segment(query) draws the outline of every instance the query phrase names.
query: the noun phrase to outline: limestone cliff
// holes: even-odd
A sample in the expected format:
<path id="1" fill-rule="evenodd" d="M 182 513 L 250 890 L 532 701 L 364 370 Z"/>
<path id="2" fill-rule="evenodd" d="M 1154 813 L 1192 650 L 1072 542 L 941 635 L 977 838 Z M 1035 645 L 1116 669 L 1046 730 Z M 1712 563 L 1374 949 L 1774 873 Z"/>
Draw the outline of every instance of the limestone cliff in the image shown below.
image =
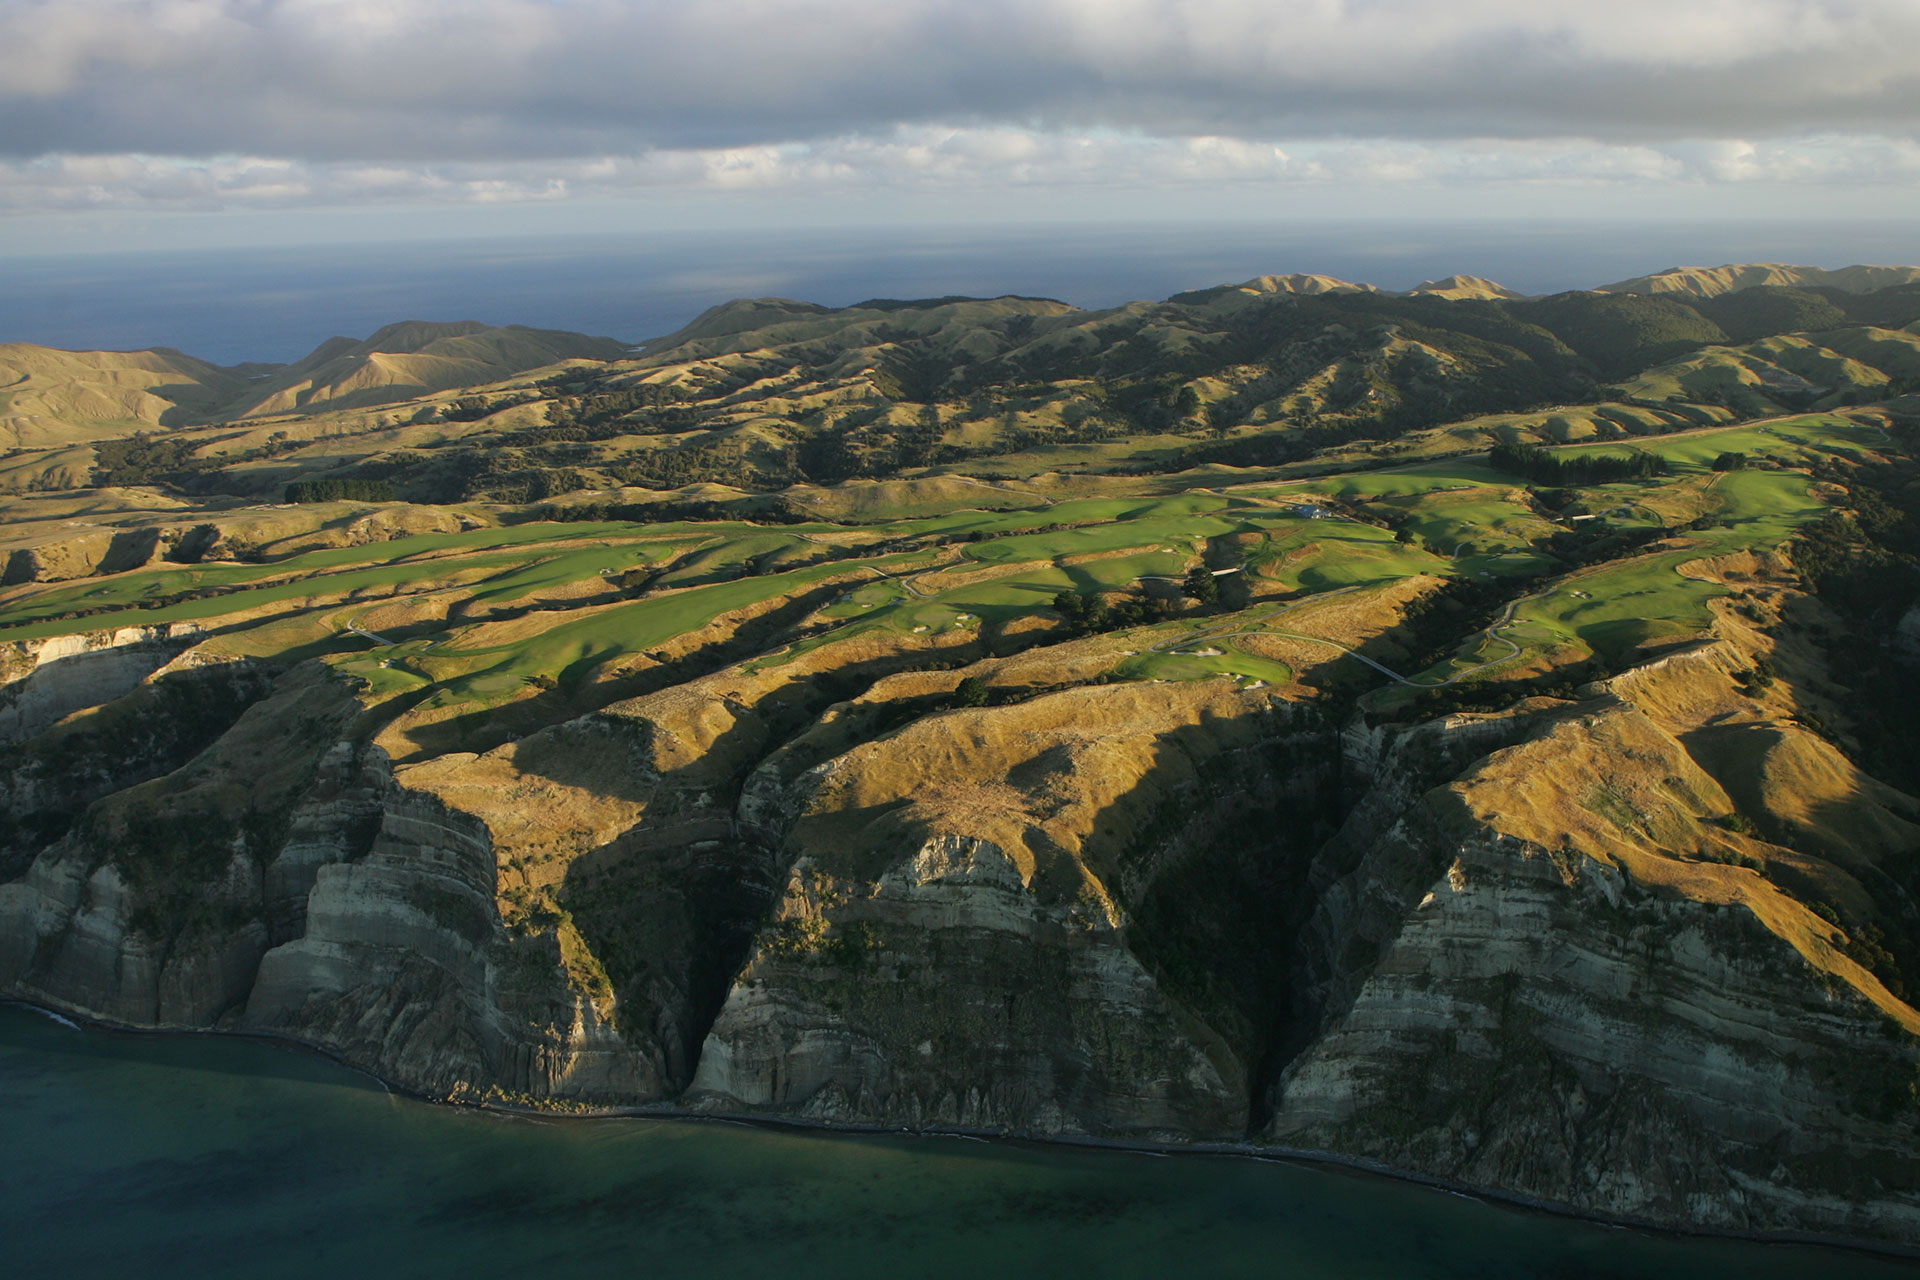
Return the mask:
<path id="1" fill-rule="evenodd" d="M 0 646 L 0 743 L 18 742 L 37 733 L 75 711 L 98 706 L 118 698 L 167 665 L 194 643 L 199 629 L 189 624 L 169 624 L 152 627 L 130 627 L 110 631 L 57 636 Z"/>
<path id="2" fill-rule="evenodd" d="M 1327 996 L 1310 1043 L 1274 1083 L 1266 1137 L 1290 1145 L 1360 1154 L 1475 1185 L 1637 1217 L 1743 1229 L 1807 1229 L 1908 1239 L 1920 1234 L 1920 1189 L 1912 1159 L 1916 1059 L 1911 1036 L 1920 1019 L 1837 949 L 1838 931 L 1784 896 L 1752 868 L 1716 862 L 1691 843 L 1695 818 L 1729 809 L 1722 791 L 1639 709 L 1604 695 L 1579 709 L 1536 713 L 1523 741 L 1490 754 L 1453 782 L 1425 793 L 1367 847 L 1316 913 L 1311 964 Z M 1526 782 L 1543 791 L 1567 786 L 1570 764 L 1585 791 L 1527 803 Z M 1596 745 L 1615 763 L 1602 775 L 1577 767 Z"/>
<path id="3" fill-rule="evenodd" d="M 10 792 L 18 859 L 0 890 L 0 991 L 122 1024 L 260 1030 L 313 1043 L 430 1096 L 554 1106 L 652 1105 L 842 1122 L 1146 1140 L 1248 1142 L 1358 1156 L 1510 1194 L 1655 1221 L 1919 1240 L 1915 1014 L 1855 922 L 1913 842 L 1915 807 L 1795 720 L 1787 693 L 1739 688 L 1748 652 L 1729 639 L 1676 651 L 1569 699 L 1529 698 L 1502 712 L 1378 722 L 1297 689 L 1110 680 L 1115 651 L 1092 639 L 989 660 L 955 642 L 953 671 L 901 645 L 736 665 L 577 715 L 480 754 L 419 750 L 396 765 L 353 687 L 323 666 L 155 665 L 59 695 L 79 705 L 57 723 L 22 715 Z M 225 709 L 168 738 L 155 727 L 184 721 L 170 681 Z M 111 645 L 154 665 L 185 635 Z M 986 686 L 988 706 L 956 701 L 963 670 Z"/>

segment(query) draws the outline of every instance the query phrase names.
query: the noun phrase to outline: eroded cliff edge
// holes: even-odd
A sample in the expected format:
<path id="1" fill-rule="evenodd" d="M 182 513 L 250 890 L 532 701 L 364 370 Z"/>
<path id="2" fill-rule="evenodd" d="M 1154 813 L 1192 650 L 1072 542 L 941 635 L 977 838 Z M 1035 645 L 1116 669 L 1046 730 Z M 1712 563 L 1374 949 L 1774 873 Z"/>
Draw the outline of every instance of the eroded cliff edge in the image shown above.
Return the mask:
<path id="1" fill-rule="evenodd" d="M 320 663 L 275 672 L 178 653 L 70 699 L 76 707 L 15 743 L 8 814 L 18 873 L 0 888 L 0 986 L 9 994 L 128 1025 L 262 1030 L 303 1039 L 431 1096 L 569 1106 L 631 1105 L 1165 1142 L 1246 1140 L 1360 1156 L 1490 1189 L 1651 1221 L 1920 1241 L 1914 1013 L 1844 921 L 1871 919 L 1916 843 L 1913 801 L 1861 774 L 1776 692 L 1757 697 L 1739 683 L 1761 641 L 1731 626 L 1568 698 L 1533 698 L 1499 711 L 1377 725 L 1305 689 L 1107 680 L 1115 653 L 1096 638 L 998 658 L 957 648 L 936 667 L 907 645 L 738 664 L 603 706 L 480 754 L 414 751 Z M 969 675 L 993 692 L 988 705 L 956 705 Z"/>

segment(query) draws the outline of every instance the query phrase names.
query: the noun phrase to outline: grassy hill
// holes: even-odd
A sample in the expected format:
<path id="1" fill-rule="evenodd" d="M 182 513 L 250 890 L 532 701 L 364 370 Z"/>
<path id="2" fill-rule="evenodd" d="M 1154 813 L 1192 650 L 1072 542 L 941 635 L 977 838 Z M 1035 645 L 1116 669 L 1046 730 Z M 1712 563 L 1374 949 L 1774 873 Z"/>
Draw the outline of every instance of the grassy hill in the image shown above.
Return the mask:
<path id="1" fill-rule="evenodd" d="M 0 344 L 0 445 L 17 450 L 81 443 L 111 435 L 202 420 L 217 415 L 243 391 L 245 376 L 168 349 L 127 352 L 71 352 L 19 343 Z"/>
<path id="2" fill-rule="evenodd" d="M 1904 266 L 1878 266 L 1856 265 L 1834 270 L 1774 263 L 1730 264 L 1716 268 L 1678 267 L 1600 287 L 1602 293 L 1664 294 L 1670 293 L 1709 298 L 1756 287 L 1827 288 L 1846 293 L 1862 294 L 1920 282 L 1920 268 Z"/>
<path id="3" fill-rule="evenodd" d="M 615 340 L 519 326 L 494 327 L 473 322 L 455 323 L 405 322 L 386 326 L 364 341 L 332 338 L 303 359 L 263 377 L 226 411 L 229 417 L 263 416 L 298 410 L 335 409 L 392 403 L 435 393 L 496 382 L 526 370 L 551 366 L 575 359 L 607 361 L 626 355 L 627 346 Z"/>
<path id="4" fill-rule="evenodd" d="M 220 367 L 169 349 L 122 352 L 72 352 L 20 343 L 0 344 L 0 442 L 21 448 L 82 441 L 158 427 L 172 428 L 258 416 L 379 405 L 497 381 L 524 371 L 581 359 L 604 361 L 623 357 L 629 348 L 619 341 L 566 332 L 481 324 L 405 322 L 387 326 L 365 340 L 331 338 L 294 364 Z"/>
<path id="5" fill-rule="evenodd" d="M 165 355 L 36 357 L 48 370 L 13 393 L 19 446 L 0 473 L 16 489 L 159 481 L 200 494 L 271 498 L 295 480 L 379 486 L 411 501 L 534 501 L 634 486 L 663 491 L 701 483 L 770 494 L 798 484 L 958 472 L 1007 478 L 1049 472 L 1291 466 L 1328 447 L 1403 449 L 1448 423 L 1576 408 L 1547 434 L 1656 431 L 1735 412 L 1805 407 L 1904 385 L 1897 341 L 1866 342 L 1857 353 L 1816 360 L 1798 339 L 1737 358 L 1717 353 L 1791 335 L 1871 328 L 1892 332 L 1920 317 L 1920 290 L 1906 284 L 1866 294 L 1767 283 L 1712 295 L 1579 292 L 1527 299 L 1476 277 L 1452 277 L 1398 295 L 1307 275 L 1271 277 L 1092 312 L 1037 298 L 872 300 L 837 310 L 781 298 L 729 302 L 639 349 L 579 335 L 467 324 L 390 326 L 362 343 L 334 338 L 294 365 L 239 374 Z M 84 417 L 104 392 L 80 390 L 80 374 L 144 397 L 109 423 Z M 1588 411 L 1612 384 L 1660 410 L 1624 405 L 1597 418 Z"/>

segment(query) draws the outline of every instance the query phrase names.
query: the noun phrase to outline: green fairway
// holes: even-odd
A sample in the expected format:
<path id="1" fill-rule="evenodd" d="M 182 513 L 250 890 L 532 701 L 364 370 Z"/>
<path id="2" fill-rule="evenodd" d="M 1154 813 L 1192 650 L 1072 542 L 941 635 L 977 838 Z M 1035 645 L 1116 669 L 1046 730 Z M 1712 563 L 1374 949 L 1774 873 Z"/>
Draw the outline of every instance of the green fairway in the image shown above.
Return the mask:
<path id="1" fill-rule="evenodd" d="M 1220 650 L 1212 653 L 1166 652 L 1143 652 L 1124 660 L 1114 670 L 1115 676 L 1126 679 L 1179 681 L 1231 677 L 1250 685 L 1262 683 L 1273 687 L 1291 682 L 1293 672 L 1284 663 L 1243 653 L 1232 646 L 1230 641 L 1215 641 L 1200 647 Z"/>
<path id="2" fill-rule="evenodd" d="M 1325 494 L 1346 498 L 1367 495 L 1387 497 L 1428 492 L 1432 490 L 1484 486 L 1513 488 L 1521 483 L 1517 478 L 1494 469 L 1476 456 L 1443 459 L 1401 467 L 1315 478 L 1274 491 L 1270 496 L 1282 500 L 1296 499 L 1310 501 L 1313 494 Z"/>
<path id="3" fill-rule="evenodd" d="M 1557 456 L 1580 456 L 1623 452 L 1629 448 L 1661 456 L 1680 469 L 1706 470 L 1724 452 L 1744 453 L 1752 457 L 1779 455 L 1797 462 L 1815 453 L 1836 448 L 1848 450 L 1870 449 L 1884 442 L 1882 430 L 1837 414 L 1811 414 L 1759 423 L 1698 431 L 1679 436 L 1643 438 L 1606 444 L 1576 445 L 1555 451 Z"/>
<path id="4" fill-rule="evenodd" d="M 1337 519 L 1291 520 L 1267 528 L 1264 542 L 1248 555 L 1247 570 L 1291 589 L 1310 592 L 1391 580 L 1417 573 L 1445 575 L 1454 571 L 1450 561 L 1408 544 L 1398 543 L 1390 532 L 1373 526 Z"/>
<path id="5" fill-rule="evenodd" d="M 209 623 L 246 611 L 267 611 L 245 653 L 270 657 L 276 642 L 308 654 L 351 643 L 346 622 L 388 601 L 438 594 L 482 623 L 537 597 L 553 621 L 510 643 L 471 646 L 464 621 L 448 623 L 438 643 L 412 640 L 330 658 L 384 696 L 437 684 L 436 698 L 487 702 L 514 695 L 531 680 L 570 681 L 597 665 L 703 629 L 720 615 L 866 570 L 818 614 L 829 626 L 759 660 L 774 661 L 871 632 L 944 641 L 1046 614 L 1058 592 L 1153 592 L 1176 598 L 1179 581 L 1204 552 L 1212 565 L 1239 563 L 1255 590 L 1310 593 L 1393 581 L 1415 574 L 1483 580 L 1550 575 L 1563 569 L 1543 548 L 1563 528 L 1535 507 L 1522 480 L 1492 470 L 1477 454 L 1222 493 L 1199 485 L 1163 496 L 1037 498 L 1010 510 L 955 509 L 857 526 L 812 523 L 772 527 L 733 521 L 529 523 L 306 552 L 275 563 L 161 566 L 23 592 L 0 608 L 0 639 L 185 621 Z M 1762 466 L 1712 473 L 1711 463 L 1725 451 L 1797 462 L 1822 451 L 1856 453 L 1884 442 L 1879 429 L 1834 414 L 1812 414 L 1688 434 L 1566 446 L 1568 456 L 1642 448 L 1670 459 L 1673 477 L 1583 488 L 1574 511 L 1600 514 L 1611 531 L 1672 527 L 1704 515 L 1710 526 L 1687 534 L 1688 548 L 1658 550 L 1579 571 L 1559 587 L 1520 602 L 1511 634 L 1532 654 L 1572 646 L 1613 659 L 1644 642 L 1695 633 L 1708 623 L 1707 602 L 1725 589 L 1681 575 L 1682 564 L 1735 549 L 1776 547 L 1824 510 L 1803 473 Z M 1232 675 L 1275 682 L 1290 678 L 1282 666 L 1230 650 L 1216 656 L 1141 654 L 1122 671 L 1142 680 Z M 1502 647 L 1483 638 L 1428 674 L 1440 678 L 1500 656 Z M 663 569 L 647 598 L 622 602 L 613 582 L 633 569 Z M 865 537 L 897 546 L 927 538 L 926 551 L 840 560 Z M 1370 524 L 1315 505 L 1328 497 L 1358 504 Z M 84 610 L 85 617 L 51 622 L 48 615 Z M 949 492 L 972 493 L 966 481 L 946 480 Z"/>
<path id="6" fill-rule="evenodd" d="M 1720 474 L 1710 494 L 1729 527 L 1706 529 L 1688 536 L 1694 545 L 1683 551 L 1659 552 L 1610 563 L 1573 575 L 1562 588 L 1522 603 L 1515 616 L 1542 624 L 1554 640 L 1575 640 L 1612 661 L 1638 643 L 1688 634 L 1704 628 L 1711 619 L 1706 603 L 1728 591 L 1720 585 L 1684 576 L 1678 570 L 1687 563 L 1740 550 L 1768 550 L 1783 544 L 1800 525 L 1819 518 L 1827 508 L 1811 496 L 1808 478 L 1792 472 L 1745 471 Z"/>
<path id="7" fill-rule="evenodd" d="M 708 625 L 719 615 L 804 589 L 848 569 L 845 564 L 830 564 L 774 575 L 734 580 L 604 609 L 548 628 L 518 642 L 471 649 L 446 644 L 429 650 L 419 645 L 400 646 L 333 660 L 336 667 L 371 681 L 397 682 L 405 678 L 378 664 L 404 659 L 407 670 L 421 670 L 442 687 L 436 699 L 488 703 L 515 693 L 536 676 L 565 682 L 610 659 L 641 652 Z"/>
<path id="8" fill-rule="evenodd" d="M 525 566 L 525 576 L 509 575 L 496 584 L 507 600 L 572 574 L 583 578 L 620 563 L 620 553 L 601 547 L 554 557 L 528 550 L 550 542 L 625 539 L 628 546 L 698 534 L 698 526 L 651 526 L 609 523 L 532 525 L 455 534 L 423 535 L 361 546 L 325 549 L 262 565 L 226 564 L 143 569 L 35 593 L 0 605 L 0 638 L 24 639 L 76 630 L 202 619 L 289 599 L 342 596 L 369 589 L 416 581 L 429 588 L 451 574 Z M 34 621 L 71 610 L 129 610 L 99 614 L 73 623 L 33 625 Z M 207 593 L 199 598 L 153 608 L 150 602 L 188 593 Z M 527 562 L 537 559 L 551 568 L 539 569 Z"/>

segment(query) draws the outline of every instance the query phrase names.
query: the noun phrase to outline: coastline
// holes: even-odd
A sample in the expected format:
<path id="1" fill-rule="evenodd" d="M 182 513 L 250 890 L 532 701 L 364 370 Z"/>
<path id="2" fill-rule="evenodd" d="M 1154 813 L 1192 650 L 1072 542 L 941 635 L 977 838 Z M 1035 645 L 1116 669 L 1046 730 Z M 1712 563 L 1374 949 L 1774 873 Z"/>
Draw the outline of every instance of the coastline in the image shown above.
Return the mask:
<path id="1" fill-rule="evenodd" d="M 829 1122 L 801 1117 L 684 1109 L 670 1102 L 561 1110 L 487 1100 L 467 1100 L 428 1094 L 398 1084 L 320 1044 L 283 1033 L 198 1027 L 144 1026 L 100 1018 L 83 1011 L 12 995 L 0 995 L 0 1007 L 14 1007 L 43 1016 L 80 1032 L 138 1036 L 178 1036 L 251 1040 L 318 1057 L 371 1081 L 392 1097 L 515 1120 L 582 1122 L 630 1119 L 731 1124 L 778 1132 L 894 1138 L 963 1140 L 1042 1150 L 1061 1148 L 1129 1153 L 1156 1158 L 1202 1158 L 1256 1161 L 1422 1186 L 1508 1210 L 1664 1237 L 1726 1240 L 1760 1245 L 1812 1247 L 1920 1265 L 1920 1245 L 1809 1232 L 1744 1231 L 1678 1224 L 1578 1208 L 1564 1203 L 1467 1184 L 1368 1158 L 1327 1151 L 1248 1142 L 1201 1141 L 1173 1143 L 1079 1135 L 1039 1135 L 997 1130 Z"/>

